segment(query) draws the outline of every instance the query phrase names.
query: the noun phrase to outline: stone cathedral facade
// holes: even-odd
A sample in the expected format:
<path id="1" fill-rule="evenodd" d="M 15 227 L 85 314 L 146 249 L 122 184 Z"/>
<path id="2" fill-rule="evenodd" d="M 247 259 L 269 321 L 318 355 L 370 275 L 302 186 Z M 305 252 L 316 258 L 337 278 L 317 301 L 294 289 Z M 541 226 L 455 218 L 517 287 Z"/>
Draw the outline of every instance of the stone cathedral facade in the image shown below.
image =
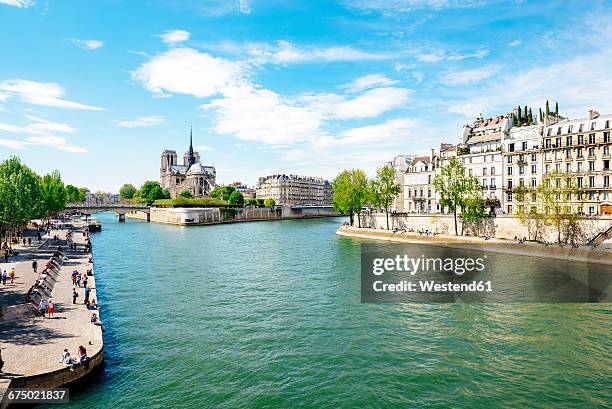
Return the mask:
<path id="1" fill-rule="evenodd" d="M 161 155 L 160 178 L 160 183 L 161 187 L 168 190 L 173 198 L 177 197 L 182 191 L 189 191 L 194 198 L 208 197 L 216 185 L 216 171 L 214 166 L 205 166 L 200 163 L 200 154 L 193 149 L 192 136 L 191 131 L 189 149 L 183 156 L 183 163 L 179 165 L 176 151 L 172 150 L 164 150 Z"/>

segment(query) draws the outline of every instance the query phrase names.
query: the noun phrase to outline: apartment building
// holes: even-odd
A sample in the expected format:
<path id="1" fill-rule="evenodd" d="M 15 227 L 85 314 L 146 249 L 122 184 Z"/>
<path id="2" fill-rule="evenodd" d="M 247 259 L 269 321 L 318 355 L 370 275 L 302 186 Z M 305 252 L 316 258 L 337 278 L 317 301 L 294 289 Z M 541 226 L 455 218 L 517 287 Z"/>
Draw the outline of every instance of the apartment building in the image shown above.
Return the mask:
<path id="1" fill-rule="evenodd" d="M 273 198 L 278 205 L 307 206 L 332 206 L 332 196 L 331 183 L 327 180 L 317 177 L 294 175 L 277 174 L 259 178 L 256 188 L 256 194 L 257 198 Z"/>
<path id="2" fill-rule="evenodd" d="M 435 154 L 435 149 L 431 149 L 429 156 L 414 156 L 404 175 L 404 208 L 407 213 L 438 213 L 440 209 L 433 183 L 439 164 L 439 157 Z"/>
<path id="3" fill-rule="evenodd" d="M 405 195 L 404 186 L 405 188 L 404 180 L 404 176 L 407 170 L 415 155 L 402 154 L 395 157 L 387 164 L 393 167 L 396 171 L 396 181 L 401 187 L 401 191 L 399 195 L 395 199 L 391 209 L 393 212 L 400 213 L 406 212 L 404 200 Z"/>
<path id="4" fill-rule="evenodd" d="M 581 197 L 574 197 L 571 204 L 572 210 L 590 215 L 603 214 L 612 214 L 612 191 L 610 180 L 612 175 L 611 166 L 611 136 L 612 114 L 600 115 L 597 111 L 588 110 L 586 118 L 574 119 L 567 119 L 554 122 L 549 120 L 544 129 L 542 154 L 543 170 L 544 175 L 554 172 L 571 173 L 575 175 L 577 187 L 581 190 Z"/>
<path id="5" fill-rule="evenodd" d="M 502 212 L 503 173 L 502 160 L 502 140 L 512 126 L 511 114 L 485 119 L 480 117 L 471 125 L 464 125 L 462 136 L 462 142 L 457 148 L 457 156 L 464 164 L 468 175 L 477 177 L 481 183 L 484 197 L 487 201 L 487 205 L 492 212 Z"/>
<path id="6" fill-rule="evenodd" d="M 513 127 L 502 136 L 503 187 L 504 193 L 502 197 L 502 207 L 506 213 L 512 214 L 526 209 L 521 209 L 524 203 L 517 204 L 513 191 L 517 186 L 523 186 L 528 189 L 535 189 L 540 182 L 542 175 L 542 157 L 541 153 L 544 125 L 539 124 L 529 126 Z M 535 193 L 531 192 L 528 201 L 535 201 L 535 197 L 530 197 Z"/>

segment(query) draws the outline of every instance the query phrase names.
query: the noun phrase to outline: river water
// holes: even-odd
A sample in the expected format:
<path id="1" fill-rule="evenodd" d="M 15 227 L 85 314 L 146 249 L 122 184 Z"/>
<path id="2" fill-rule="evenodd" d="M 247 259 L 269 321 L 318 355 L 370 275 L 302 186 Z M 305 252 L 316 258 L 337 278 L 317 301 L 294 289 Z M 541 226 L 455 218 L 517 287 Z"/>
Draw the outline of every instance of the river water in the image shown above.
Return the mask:
<path id="1" fill-rule="evenodd" d="M 96 278 L 105 326 L 105 371 L 63 408 L 78 408 L 339 407 L 437 407 L 593 407 L 611 405 L 612 372 L 611 307 L 605 304 L 525 305 L 470 304 L 361 304 L 360 299 L 360 240 L 339 237 L 334 233 L 342 219 L 257 222 L 188 228 L 129 220 L 121 225 L 113 214 L 100 214 L 104 231 L 92 235 Z M 548 263 L 552 261 L 503 255 L 509 263 Z"/>

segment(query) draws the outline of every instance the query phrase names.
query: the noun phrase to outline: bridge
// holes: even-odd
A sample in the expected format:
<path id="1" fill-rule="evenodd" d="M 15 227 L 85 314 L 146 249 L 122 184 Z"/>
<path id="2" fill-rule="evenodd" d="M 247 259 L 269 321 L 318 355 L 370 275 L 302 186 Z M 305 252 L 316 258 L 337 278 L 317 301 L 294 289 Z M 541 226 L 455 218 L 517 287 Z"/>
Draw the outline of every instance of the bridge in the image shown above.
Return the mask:
<path id="1" fill-rule="evenodd" d="M 128 213 L 137 211 L 147 213 L 147 219 L 150 212 L 150 207 L 143 204 L 124 204 L 119 203 L 115 204 L 68 204 L 64 210 L 84 215 L 91 215 L 100 212 L 111 211 L 118 215 L 119 219 L 119 222 L 125 222 L 125 214 Z"/>

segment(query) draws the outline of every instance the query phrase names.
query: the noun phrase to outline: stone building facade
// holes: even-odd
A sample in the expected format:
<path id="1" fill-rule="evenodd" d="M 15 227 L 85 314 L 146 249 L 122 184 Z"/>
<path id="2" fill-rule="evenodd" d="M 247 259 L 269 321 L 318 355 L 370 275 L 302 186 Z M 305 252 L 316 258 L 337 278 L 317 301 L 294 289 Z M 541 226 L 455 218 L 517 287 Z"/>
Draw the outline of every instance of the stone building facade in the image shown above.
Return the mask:
<path id="1" fill-rule="evenodd" d="M 172 150 L 164 150 L 161 155 L 160 178 L 160 183 L 161 187 L 168 190 L 173 198 L 177 197 L 182 191 L 189 191 L 194 198 L 208 197 L 216 185 L 216 171 L 214 166 L 205 166 L 200 163 L 200 154 L 193 150 L 192 133 L 190 135 L 190 144 L 188 149 L 183 156 L 183 164 L 178 164 L 178 157 L 176 151 Z"/>
<path id="2" fill-rule="evenodd" d="M 257 198 L 272 198 L 279 205 L 308 206 L 332 206 L 332 196 L 331 183 L 327 180 L 317 177 L 281 174 L 259 177 L 256 189 L 256 194 Z"/>

